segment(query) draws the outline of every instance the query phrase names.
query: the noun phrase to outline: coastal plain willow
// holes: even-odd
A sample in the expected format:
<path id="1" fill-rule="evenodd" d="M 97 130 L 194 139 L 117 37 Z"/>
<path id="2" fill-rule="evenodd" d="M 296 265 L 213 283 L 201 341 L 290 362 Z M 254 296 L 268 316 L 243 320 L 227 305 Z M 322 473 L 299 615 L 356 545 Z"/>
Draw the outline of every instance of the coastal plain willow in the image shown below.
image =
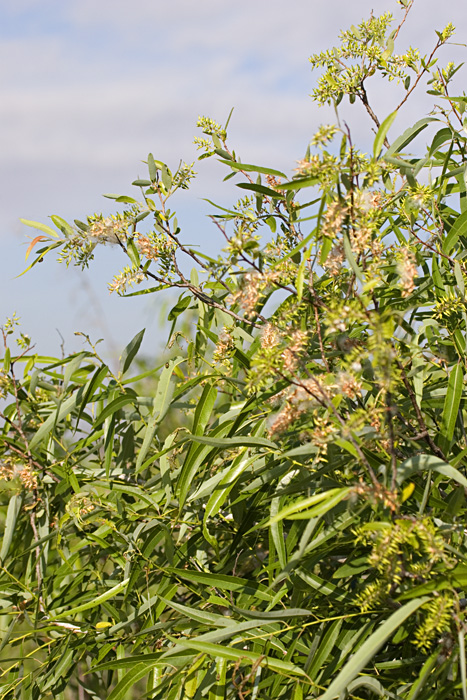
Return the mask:
<path id="1" fill-rule="evenodd" d="M 83 351 L 58 358 L 38 355 L 15 315 L 4 321 L 0 453 L 0 616 L 1 644 L 0 699 L 217 700 L 319 699 L 466 700 L 467 479 L 466 388 L 467 279 L 466 96 L 451 94 L 458 65 L 440 65 L 455 30 L 450 24 L 435 33 L 431 54 L 400 46 L 414 0 L 400 0 L 393 14 L 376 15 L 341 33 L 338 46 L 309 59 L 320 75 L 311 98 L 335 107 L 335 123 L 321 126 L 290 174 L 241 159 L 229 143 L 227 124 L 200 117 L 199 158 L 216 158 L 240 192 L 230 208 L 209 203 L 210 226 L 221 241 L 217 257 L 192 244 L 196 234 L 171 208 L 173 194 L 189 188 L 195 165 L 183 163 L 174 170 L 150 153 L 145 160 L 146 177 L 133 182 L 137 194 L 112 195 L 116 213 L 68 222 L 54 214 L 50 224 L 23 221 L 35 231 L 27 252 L 29 268 L 58 251 L 60 263 L 87 268 L 97 246 L 111 246 L 121 252 L 122 267 L 107 284 L 118 295 L 172 294 L 168 350 L 156 361 L 139 357 L 143 329 L 126 346 L 114 373 L 87 335 Z M 369 124 L 361 147 L 340 112 L 347 101 L 364 109 Z M 433 111 L 404 126 L 405 104 L 425 85 L 433 101 Z M 385 82 L 385 100 L 395 94 L 390 114 L 380 114 L 368 96 L 368 85 Z"/>

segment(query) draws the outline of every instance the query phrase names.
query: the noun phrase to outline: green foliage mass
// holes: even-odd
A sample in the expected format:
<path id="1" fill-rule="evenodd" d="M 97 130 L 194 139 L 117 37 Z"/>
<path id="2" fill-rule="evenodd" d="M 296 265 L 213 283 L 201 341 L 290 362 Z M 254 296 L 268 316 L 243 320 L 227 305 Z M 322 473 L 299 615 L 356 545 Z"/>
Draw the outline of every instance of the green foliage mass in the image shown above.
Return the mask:
<path id="1" fill-rule="evenodd" d="M 36 255 L 30 268 L 55 249 L 64 263 L 87 267 L 100 243 L 119 247 L 125 265 L 109 284 L 110 290 L 126 296 L 173 290 L 180 296 L 169 313 L 171 350 L 158 364 L 134 374 L 143 331 L 127 345 L 114 374 L 90 341 L 81 353 L 59 358 L 37 356 L 26 335 L 19 334 L 15 316 L 3 326 L 4 358 L 0 377 L 2 432 L 0 451 L 0 515 L 3 533 L 0 552 L 1 646 L 0 698 L 215 700 L 373 698 L 437 700 L 467 697 L 465 645 L 467 569 L 466 311 L 467 233 L 465 95 L 450 96 L 450 83 L 458 67 L 438 68 L 437 51 L 452 37 L 452 25 L 437 33 L 432 54 L 422 57 L 415 48 L 396 55 L 395 44 L 413 3 L 403 0 L 397 27 L 389 13 L 342 32 L 340 46 L 310 59 L 322 72 L 313 97 L 336 106 L 336 124 L 321 126 L 291 178 L 272 168 L 243 163 L 228 144 L 228 126 L 200 117 L 200 158 L 217 157 L 242 194 L 230 209 L 210 205 L 212 225 L 225 246 L 215 258 L 184 242 L 184 231 L 170 207 L 173 194 L 190 186 L 194 167 L 183 163 L 175 172 L 149 154 L 147 179 L 134 181 L 140 197 L 109 195 L 122 207 L 114 216 L 93 215 L 72 225 L 53 215 L 53 227 L 25 221 L 39 231 L 27 251 Z M 359 150 L 337 107 L 345 96 L 368 111 L 371 154 Z M 406 98 L 425 81 L 438 106 L 393 138 Z M 366 84 L 379 78 L 398 84 L 393 112 L 380 121 L 368 100 Z"/>

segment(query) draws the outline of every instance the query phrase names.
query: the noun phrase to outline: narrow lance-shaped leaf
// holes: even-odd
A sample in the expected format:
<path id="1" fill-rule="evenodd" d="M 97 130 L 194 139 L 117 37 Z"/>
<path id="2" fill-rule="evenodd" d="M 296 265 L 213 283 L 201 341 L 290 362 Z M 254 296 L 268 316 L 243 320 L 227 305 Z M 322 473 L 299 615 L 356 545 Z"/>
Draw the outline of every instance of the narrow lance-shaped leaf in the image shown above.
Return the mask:
<path id="1" fill-rule="evenodd" d="M 129 368 L 141 345 L 145 333 L 145 329 L 143 329 L 137 333 L 127 346 L 125 348 L 120 359 L 121 367 L 121 375 L 124 375 Z"/>
<path id="2" fill-rule="evenodd" d="M 171 380 L 175 367 L 185 360 L 179 357 L 169 362 L 162 372 L 158 384 L 155 398 L 153 404 L 153 412 L 148 422 L 144 435 L 143 443 L 139 452 L 136 464 L 136 473 L 140 471 L 155 435 L 157 426 L 165 416 L 169 408 L 174 389 L 174 384 Z"/>
<path id="3" fill-rule="evenodd" d="M 137 270 L 140 268 L 141 262 L 139 252 L 135 244 L 133 239 L 128 239 L 126 247 L 128 255 L 135 269 Z"/>
<path id="4" fill-rule="evenodd" d="M 458 483 L 467 488 L 467 478 L 456 468 L 433 455 L 426 454 L 423 454 L 412 457 L 405 461 L 398 467 L 397 480 L 399 484 L 417 472 L 427 470 L 434 471 Z"/>
<path id="5" fill-rule="evenodd" d="M 217 514 L 227 499 L 239 476 L 253 463 L 257 460 L 257 455 L 249 458 L 243 452 L 234 462 L 233 466 L 216 486 L 206 505 L 205 513 L 203 521 L 203 529 L 206 537 L 213 545 L 215 542 L 207 528 L 207 523 L 209 519 Z"/>
<path id="6" fill-rule="evenodd" d="M 324 504 L 331 502 L 333 506 L 348 496 L 350 489 L 348 488 L 336 488 L 322 493 L 316 494 L 308 498 L 296 502 L 284 508 L 273 517 L 266 525 L 285 519 L 302 511 L 309 511 L 310 507 L 315 506 L 324 502 Z"/>
<path id="7" fill-rule="evenodd" d="M 401 136 L 394 140 L 390 147 L 385 155 L 388 156 L 400 152 L 412 141 L 433 121 L 439 121 L 439 119 L 432 117 L 426 117 L 416 122 L 412 127 L 405 130 Z"/>
<path id="8" fill-rule="evenodd" d="M 373 152 L 374 158 L 377 158 L 381 150 L 386 138 L 387 134 L 397 115 L 397 110 L 389 114 L 384 120 L 381 124 L 376 135 L 373 147 Z"/>
<path id="9" fill-rule="evenodd" d="M 302 676 L 307 677 L 302 669 L 294 664 L 261 654 L 256 653 L 244 650 L 241 650 L 207 642 L 202 642 L 195 639 L 181 639 L 178 643 L 182 646 L 209 654 L 215 658 L 220 657 L 233 661 L 243 658 L 256 664 L 267 667 L 276 673 Z"/>
<path id="10" fill-rule="evenodd" d="M 283 172 L 269 168 L 265 168 L 265 167 L 230 161 L 232 160 L 221 160 L 221 162 L 235 170 L 249 172 L 254 172 L 283 178 L 287 177 Z"/>
<path id="11" fill-rule="evenodd" d="M 51 615 L 49 619 L 54 621 L 66 617 L 72 617 L 77 614 L 96 607 L 122 592 L 126 587 L 128 585 L 129 579 L 127 578 L 122 581 L 104 593 L 90 600 L 67 611 L 64 611 L 55 615 Z"/>
<path id="12" fill-rule="evenodd" d="M 21 218 L 20 217 L 20 222 L 30 227 L 35 228 L 42 231 L 47 234 L 55 238 L 59 238 L 57 232 L 53 229 L 45 224 Z"/>
<path id="13" fill-rule="evenodd" d="M 83 396 L 76 421 L 76 427 L 78 427 L 79 422 L 84 411 L 89 402 L 109 372 L 109 368 L 105 365 L 97 367 L 92 377 L 83 391 Z"/>
<path id="14" fill-rule="evenodd" d="M 19 494 L 14 494 L 10 497 L 4 526 L 2 544 L 0 552 L 0 562 L 4 562 L 7 556 L 15 533 L 17 520 L 18 516 L 20 512 L 23 500 L 23 496 Z"/>
<path id="15" fill-rule="evenodd" d="M 375 655 L 379 649 L 405 621 L 410 616 L 425 603 L 430 599 L 427 597 L 422 597 L 409 602 L 395 612 L 383 623 L 374 632 L 362 645 L 349 660 L 325 692 L 325 693 L 319 696 L 319 700 L 333 700 L 339 696 L 349 684 L 361 671 Z"/>
<path id="16" fill-rule="evenodd" d="M 152 153 L 150 153 L 149 152 L 147 161 L 150 180 L 154 182 L 157 178 L 157 174 L 158 166 L 160 164 L 156 164 L 156 162 Z"/>
<path id="17" fill-rule="evenodd" d="M 98 416 L 94 424 L 94 428 L 98 427 L 104 422 L 106 418 L 112 415 L 125 406 L 131 403 L 135 403 L 135 396 L 131 394 L 121 394 L 105 407 Z"/>
<path id="18" fill-rule="evenodd" d="M 25 260 L 27 260 L 31 252 L 37 243 L 44 240 L 47 240 L 47 236 L 39 235 L 34 238 L 29 245 L 26 251 L 25 258 Z"/>
<path id="19" fill-rule="evenodd" d="M 347 234 L 344 234 L 343 239 L 343 243 L 345 255 L 348 262 L 352 270 L 359 281 L 363 282 L 364 281 L 362 269 L 358 265 L 352 250 L 349 237 Z"/>
<path id="20" fill-rule="evenodd" d="M 465 211 L 459 215 L 454 223 L 448 232 L 443 242 L 442 246 L 444 254 L 450 254 L 452 250 L 455 246 L 458 241 L 459 237 L 465 235 L 467 232 L 467 211 Z"/>
<path id="21" fill-rule="evenodd" d="M 50 434 L 54 427 L 58 423 L 75 408 L 79 397 L 79 392 L 74 392 L 72 396 L 58 406 L 56 411 L 54 411 L 40 427 L 32 438 L 29 443 L 29 447 L 31 450 L 37 446 L 40 442 Z"/>
<path id="22" fill-rule="evenodd" d="M 464 379 L 464 364 L 460 362 L 451 370 L 449 377 L 447 391 L 441 419 L 440 440 L 442 450 L 446 453 L 449 449 L 450 444 L 453 437 L 455 426 L 457 420 L 460 403 L 462 395 Z"/>
<path id="23" fill-rule="evenodd" d="M 283 199 L 286 197 L 281 193 L 276 191 L 263 185 L 252 183 L 237 183 L 237 187 L 254 192 L 268 196 L 274 198 L 278 198 Z"/>
<path id="24" fill-rule="evenodd" d="M 61 217 L 53 214 L 50 218 L 57 227 L 68 237 L 73 237 L 77 233 L 70 224 Z"/>

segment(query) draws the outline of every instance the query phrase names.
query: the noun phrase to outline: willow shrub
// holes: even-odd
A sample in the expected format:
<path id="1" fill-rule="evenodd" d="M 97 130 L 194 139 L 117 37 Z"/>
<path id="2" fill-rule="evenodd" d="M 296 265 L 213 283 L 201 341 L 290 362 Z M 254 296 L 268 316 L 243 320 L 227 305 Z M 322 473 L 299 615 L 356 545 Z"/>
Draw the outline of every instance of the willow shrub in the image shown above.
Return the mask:
<path id="1" fill-rule="evenodd" d="M 450 96 L 449 85 L 457 66 L 438 67 L 436 52 L 454 33 L 451 25 L 438 34 L 432 55 L 423 57 L 414 48 L 396 55 L 393 45 L 413 3 L 404 0 L 400 24 L 391 32 L 391 14 L 371 18 L 341 35 L 339 48 L 310 58 L 323 71 L 313 96 L 319 103 L 362 102 L 368 113 L 372 154 L 360 151 L 345 124 L 319 128 L 292 178 L 272 168 L 243 163 L 227 143 L 227 128 L 206 117 L 199 120 L 201 158 L 216 156 L 242 193 L 231 209 L 214 207 L 211 218 L 225 248 L 214 258 L 183 242 L 184 233 L 169 205 L 175 191 L 187 188 L 195 172 L 186 163 L 173 172 L 149 153 L 147 179 L 134 182 L 141 197 L 114 196 L 120 212 L 70 224 L 52 215 L 54 227 L 26 221 L 40 231 L 27 250 L 36 254 L 33 265 L 57 248 L 61 261 L 87 267 L 98 244 L 117 245 L 127 266 L 110 281 L 110 290 L 126 296 L 176 290 L 180 297 L 170 312 L 172 351 L 169 361 L 136 375 L 132 370 L 143 332 L 127 345 L 115 375 L 93 347 L 63 358 L 38 357 L 23 334 L 14 353 L 8 345 L 17 330 L 15 317 L 4 326 L 5 355 L 0 381 L 4 399 L 1 453 L 1 510 L 4 529 L 1 545 L 2 663 L 0 698 L 155 698 L 164 699 L 279 698 L 466 698 L 465 630 L 467 441 L 465 421 L 467 227 L 465 97 Z M 389 143 L 389 130 L 413 89 L 426 81 L 438 107 Z M 401 103 L 380 123 L 367 97 L 367 82 L 377 79 L 394 83 Z M 426 151 L 422 139 L 432 131 Z"/>

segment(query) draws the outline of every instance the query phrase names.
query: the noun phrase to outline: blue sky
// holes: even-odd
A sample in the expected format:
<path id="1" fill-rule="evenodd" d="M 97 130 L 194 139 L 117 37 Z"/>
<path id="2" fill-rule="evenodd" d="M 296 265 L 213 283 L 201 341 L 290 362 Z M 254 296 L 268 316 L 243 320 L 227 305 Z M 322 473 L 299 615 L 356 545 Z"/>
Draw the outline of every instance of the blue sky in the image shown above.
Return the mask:
<path id="1" fill-rule="evenodd" d="M 23 269 L 26 237 L 31 232 L 19 223 L 20 217 L 47 222 L 48 215 L 57 214 L 70 220 L 98 211 L 109 212 L 112 204 L 100 196 L 106 192 L 131 193 L 131 181 L 146 172 L 141 162 L 149 152 L 175 166 L 181 158 L 189 162 L 197 158 L 193 143 L 199 113 L 223 121 L 234 106 L 229 140 L 244 162 L 255 162 L 292 172 L 319 123 L 333 121 L 332 111 L 317 108 L 309 96 L 315 81 L 308 62 L 309 55 L 333 45 L 340 30 L 369 16 L 371 9 L 377 14 L 389 10 L 400 16 L 396 0 L 305 0 L 222 3 L 212 0 L 174 0 L 170 5 L 152 0 L 17 0 L 0 6 L 0 80 L 3 94 L 0 109 L 0 198 L 2 257 L 0 284 L 0 323 L 15 310 L 41 353 L 59 353 L 61 331 L 67 352 L 81 348 L 81 340 L 73 335 L 74 330 L 87 331 L 93 338 L 104 337 L 106 356 L 116 355 L 140 327 L 149 327 L 145 350 L 149 353 L 160 342 L 159 321 L 163 298 L 122 299 L 108 293 L 106 284 L 119 269 L 119 260 L 110 248 L 99 249 L 96 262 L 86 274 L 57 265 L 51 258 L 20 279 L 14 277 Z M 195 167 L 199 174 L 192 189 L 178 200 L 184 238 L 213 250 L 218 246 L 217 234 L 206 218 L 209 208 L 203 197 L 226 203 L 234 199 L 233 185 L 221 183 L 225 173 L 218 163 L 204 160 Z M 417 0 L 401 36 L 401 48 L 411 44 L 427 51 L 432 45 L 435 31 L 451 21 L 459 28 L 454 40 L 466 43 L 467 9 L 464 3 Z M 367 116 L 357 108 L 347 113 L 357 139 L 369 133 Z M 422 116 L 428 104 L 421 96 L 404 108 L 404 126 Z M 374 97 L 383 118 L 394 108 L 387 89 L 377 88 Z M 466 48 L 449 47 L 444 59 L 465 60 Z"/>

